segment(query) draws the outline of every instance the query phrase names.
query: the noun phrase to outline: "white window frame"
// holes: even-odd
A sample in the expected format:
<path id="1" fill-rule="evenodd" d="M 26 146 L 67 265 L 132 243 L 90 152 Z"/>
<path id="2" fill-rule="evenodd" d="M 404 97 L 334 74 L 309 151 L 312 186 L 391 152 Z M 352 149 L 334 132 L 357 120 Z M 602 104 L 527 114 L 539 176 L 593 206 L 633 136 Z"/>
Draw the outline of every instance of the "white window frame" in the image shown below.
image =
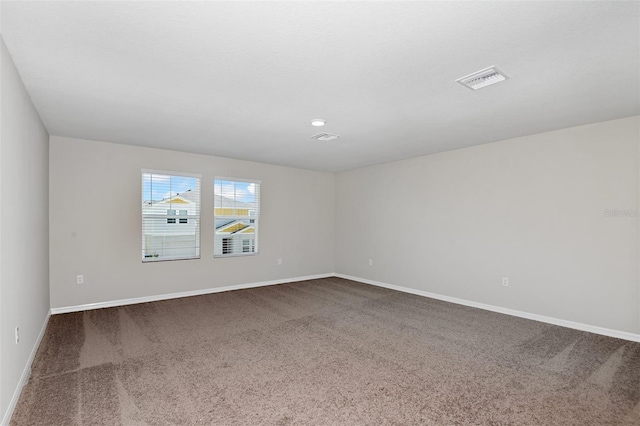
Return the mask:
<path id="1" fill-rule="evenodd" d="M 259 245 L 258 241 L 259 227 L 261 189 L 262 184 L 260 180 L 222 176 L 215 176 L 214 179 L 214 242 L 214 258 L 236 257 L 243 256 L 254 256 L 259 254 Z M 218 207 L 225 208 L 216 204 L 216 197 L 215 190 L 216 182 L 221 180 L 226 181 L 247 183 L 257 185 L 258 189 L 258 194 L 255 205 L 249 210 L 247 216 L 233 216 L 223 215 L 217 216 L 215 213 Z M 249 246 L 254 251 L 244 252 L 242 240 L 238 243 L 239 252 L 223 253 L 224 249 L 224 239 L 231 237 L 221 234 L 220 237 L 220 253 L 216 253 L 216 245 L 218 244 L 215 225 L 215 221 L 220 218 L 239 220 L 250 220 L 255 231 L 252 237 L 254 243 Z M 231 247 L 234 247 L 233 242 Z"/>
<path id="2" fill-rule="evenodd" d="M 164 175 L 174 177 L 194 178 L 198 180 L 197 185 L 198 198 L 195 213 L 186 215 L 188 221 L 193 220 L 195 224 L 195 236 L 196 242 L 194 255 L 187 256 L 153 257 L 148 257 L 145 253 L 145 219 L 153 220 L 164 219 L 160 222 L 170 226 L 179 226 L 179 219 L 185 219 L 185 215 L 181 215 L 178 208 L 167 209 L 167 214 L 145 214 L 141 208 L 142 242 L 142 263 L 151 263 L 167 261 L 200 259 L 201 247 L 201 230 L 202 182 L 202 175 L 193 173 L 152 169 L 141 169 L 141 191 L 144 191 L 144 182 L 145 174 L 158 175 Z M 175 214 L 169 215 L 169 210 L 173 210 Z M 169 218 L 175 221 L 169 223 Z M 145 196 L 142 192 L 141 199 Z"/>

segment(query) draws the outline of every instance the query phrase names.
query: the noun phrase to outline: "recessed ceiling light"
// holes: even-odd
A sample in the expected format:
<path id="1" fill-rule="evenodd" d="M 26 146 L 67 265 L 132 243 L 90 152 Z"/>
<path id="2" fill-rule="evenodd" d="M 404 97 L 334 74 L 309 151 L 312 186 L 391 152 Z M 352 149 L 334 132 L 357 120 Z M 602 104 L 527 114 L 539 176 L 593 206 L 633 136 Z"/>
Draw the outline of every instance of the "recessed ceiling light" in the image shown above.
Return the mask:
<path id="1" fill-rule="evenodd" d="M 475 90 L 504 81 L 509 78 L 505 74 L 500 71 L 494 66 L 492 66 L 460 78 L 455 81 L 473 90 Z"/>
<path id="2" fill-rule="evenodd" d="M 313 119 L 311 122 L 312 125 L 317 127 L 324 126 L 325 124 L 325 120 L 323 119 Z"/>
<path id="3" fill-rule="evenodd" d="M 314 139 L 322 141 L 329 141 L 334 140 L 340 138 L 340 135 L 331 134 L 327 133 L 319 133 L 310 137 Z"/>

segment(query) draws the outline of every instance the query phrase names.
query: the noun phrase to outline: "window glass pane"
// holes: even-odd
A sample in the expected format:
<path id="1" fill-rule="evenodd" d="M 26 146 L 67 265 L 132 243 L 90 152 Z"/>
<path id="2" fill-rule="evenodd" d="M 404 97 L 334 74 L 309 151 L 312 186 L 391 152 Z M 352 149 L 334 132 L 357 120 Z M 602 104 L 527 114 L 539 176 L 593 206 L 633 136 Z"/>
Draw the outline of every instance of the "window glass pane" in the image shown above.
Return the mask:
<path id="1" fill-rule="evenodd" d="M 154 261 L 199 258 L 200 232 L 200 179 L 196 177 L 150 172 L 142 172 L 142 261 Z M 186 217 L 177 219 L 177 215 Z M 183 224 L 178 227 L 177 223 Z"/>
<path id="2" fill-rule="evenodd" d="M 255 181 L 247 181 L 218 178 L 214 180 L 214 198 L 215 240 L 214 256 L 229 255 L 248 255 L 257 253 L 257 240 L 260 205 L 260 183 Z"/>

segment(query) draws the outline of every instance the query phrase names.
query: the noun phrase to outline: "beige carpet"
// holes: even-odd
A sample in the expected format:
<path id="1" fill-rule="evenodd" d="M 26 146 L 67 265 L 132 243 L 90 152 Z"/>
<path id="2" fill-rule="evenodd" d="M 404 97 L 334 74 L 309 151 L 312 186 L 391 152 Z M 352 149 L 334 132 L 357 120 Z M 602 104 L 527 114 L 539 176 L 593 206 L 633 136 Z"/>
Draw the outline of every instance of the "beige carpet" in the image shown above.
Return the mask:
<path id="1" fill-rule="evenodd" d="M 640 344 L 629 342 L 415 296 L 337 278 L 330 278 L 224 293 L 52 316 L 33 366 L 31 379 L 24 389 L 12 420 L 13 425 L 121 424 L 125 425 L 202 424 L 299 424 L 558 425 L 640 425 Z"/>

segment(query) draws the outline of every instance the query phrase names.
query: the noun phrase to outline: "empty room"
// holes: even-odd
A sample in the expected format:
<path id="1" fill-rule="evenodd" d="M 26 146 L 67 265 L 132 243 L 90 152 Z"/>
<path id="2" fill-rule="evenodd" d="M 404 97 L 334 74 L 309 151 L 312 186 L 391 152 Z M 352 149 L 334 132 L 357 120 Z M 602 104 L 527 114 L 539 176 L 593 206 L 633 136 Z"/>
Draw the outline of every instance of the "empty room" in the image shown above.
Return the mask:
<path id="1" fill-rule="evenodd" d="M 0 420 L 3 425 L 378 425 L 640 425 L 640 1 L 54 1 L 0 1 Z"/>

